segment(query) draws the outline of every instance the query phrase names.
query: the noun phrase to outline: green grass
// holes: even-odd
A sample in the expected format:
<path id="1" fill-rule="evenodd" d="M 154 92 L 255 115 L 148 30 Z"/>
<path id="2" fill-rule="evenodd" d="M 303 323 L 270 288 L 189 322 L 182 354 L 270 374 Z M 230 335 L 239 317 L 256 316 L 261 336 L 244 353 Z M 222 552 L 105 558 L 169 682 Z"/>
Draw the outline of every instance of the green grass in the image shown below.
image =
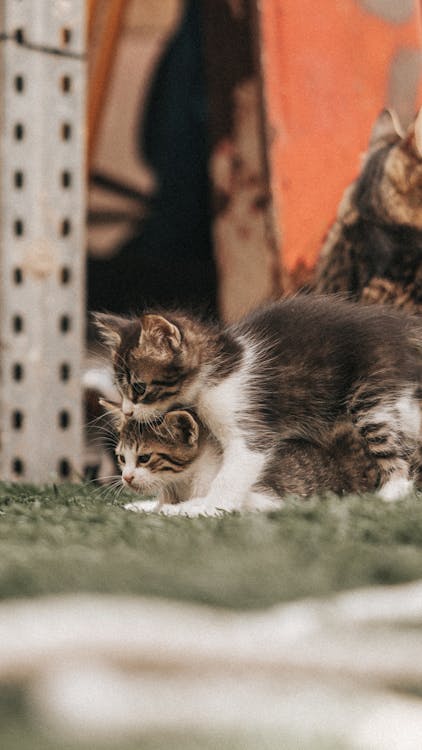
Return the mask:
<path id="1" fill-rule="evenodd" d="M 278 513 L 193 519 L 137 514 L 124 510 L 122 497 L 117 503 L 111 495 L 86 486 L 35 487 L 0 484 L 0 598 L 23 597 L 83 591 L 161 596 L 234 608 L 256 608 L 306 596 L 323 596 L 339 590 L 365 585 L 403 582 L 422 577 L 422 497 L 415 496 L 397 503 L 387 504 L 373 496 L 340 498 L 328 497 L 307 501 L 289 501 Z M 18 694 L 6 689 L 0 692 L 0 747 L 17 750 L 53 750 L 57 745 L 38 735 L 26 717 L 24 702 Z M 165 747 L 208 750 L 216 745 L 186 737 L 180 743 L 174 738 L 144 738 L 141 746 L 145 750 L 161 750 Z M 254 750 L 254 741 L 219 738 L 218 746 L 224 750 Z M 280 744 L 261 741 L 256 746 L 279 750 Z M 119 744 L 119 750 L 134 750 L 134 745 Z M 324 744 L 311 746 L 327 750 L 331 746 Z M 282 748 L 295 748 L 286 739 Z"/>
<path id="2" fill-rule="evenodd" d="M 288 502 L 279 512 L 269 514 L 227 515 L 221 518 L 160 517 L 155 514 L 137 514 L 127 511 L 110 496 L 84 486 L 67 486 L 39 488 L 0 484 L 0 598 L 83 591 L 156 595 L 235 608 L 259 607 L 304 596 L 321 595 L 356 586 L 407 581 L 422 576 L 422 499 L 416 496 L 397 503 L 387 504 L 373 496 L 343 498 L 328 497 L 317 500 Z"/>

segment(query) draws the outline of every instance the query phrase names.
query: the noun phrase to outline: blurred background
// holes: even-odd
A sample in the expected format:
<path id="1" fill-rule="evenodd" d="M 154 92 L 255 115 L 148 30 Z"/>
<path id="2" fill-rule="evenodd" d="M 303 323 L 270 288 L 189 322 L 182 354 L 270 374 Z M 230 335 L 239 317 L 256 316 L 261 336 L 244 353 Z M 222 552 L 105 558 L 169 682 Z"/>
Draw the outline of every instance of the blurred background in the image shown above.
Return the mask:
<path id="1" fill-rule="evenodd" d="M 89 8 L 89 247 L 88 302 L 90 309 L 138 310 L 145 304 L 178 304 L 217 313 L 231 321 L 264 300 L 307 284 L 324 235 L 333 219 L 344 188 L 356 177 L 374 119 L 384 106 L 396 108 L 403 126 L 407 126 L 421 100 L 420 22 L 418 0 L 345 0 L 321 5 L 305 0 L 299 5 L 293 0 L 135 0 L 92 2 Z"/>
<path id="2" fill-rule="evenodd" d="M 138 312 L 148 306 L 180 306 L 230 323 L 262 302 L 309 285 L 318 252 L 346 187 L 356 176 L 375 120 L 382 107 L 394 107 L 405 128 L 421 103 L 420 8 L 418 0 L 339 0 L 322 4 L 301 0 L 222 0 L 7 0 L 0 6 L 2 106 L 0 302 L 1 373 L 1 476 L 38 482 L 83 476 L 86 459 L 85 424 L 97 415 L 98 394 L 91 400 L 92 389 L 104 391 L 98 347 L 89 322 L 89 311 Z M 49 448 L 48 455 L 37 437 L 42 433 Z"/>

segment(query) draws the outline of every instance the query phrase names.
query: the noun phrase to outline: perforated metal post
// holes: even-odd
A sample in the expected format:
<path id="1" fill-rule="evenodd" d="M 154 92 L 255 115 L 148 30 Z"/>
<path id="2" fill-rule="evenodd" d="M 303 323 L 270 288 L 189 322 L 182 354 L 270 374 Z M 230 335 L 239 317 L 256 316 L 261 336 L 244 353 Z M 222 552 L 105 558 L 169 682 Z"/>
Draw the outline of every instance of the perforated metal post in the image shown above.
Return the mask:
<path id="1" fill-rule="evenodd" d="M 3 0 L 0 9 L 0 114 L 1 136 L 0 179 L 0 313 L 1 402 L 0 409 L 1 443 L 0 449 L 1 477 L 36 482 L 48 481 L 54 478 L 69 478 L 80 470 L 82 451 L 82 423 L 81 372 L 85 310 L 83 289 L 84 261 L 85 174 L 84 165 L 85 115 L 85 0 Z"/>

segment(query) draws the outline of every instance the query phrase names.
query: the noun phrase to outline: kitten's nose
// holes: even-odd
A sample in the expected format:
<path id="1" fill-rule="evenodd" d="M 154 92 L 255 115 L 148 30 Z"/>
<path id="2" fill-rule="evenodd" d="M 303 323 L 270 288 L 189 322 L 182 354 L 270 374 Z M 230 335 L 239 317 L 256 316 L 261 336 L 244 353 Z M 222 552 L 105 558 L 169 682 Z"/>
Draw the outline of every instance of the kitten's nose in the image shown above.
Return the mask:
<path id="1" fill-rule="evenodd" d="M 133 414 L 133 405 L 129 400 L 125 399 L 124 398 L 122 405 L 122 410 L 124 415 L 127 416 L 132 416 Z"/>
<path id="2" fill-rule="evenodd" d="M 134 478 L 134 474 L 132 473 L 123 473 L 123 478 L 128 485 L 132 484 Z"/>

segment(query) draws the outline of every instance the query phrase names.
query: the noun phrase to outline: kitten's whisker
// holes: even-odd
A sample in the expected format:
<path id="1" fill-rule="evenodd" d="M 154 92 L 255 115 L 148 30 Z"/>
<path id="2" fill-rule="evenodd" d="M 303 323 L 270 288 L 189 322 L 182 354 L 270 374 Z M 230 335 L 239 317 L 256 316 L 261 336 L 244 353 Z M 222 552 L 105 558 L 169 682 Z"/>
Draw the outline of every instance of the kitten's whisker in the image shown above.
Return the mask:
<path id="1" fill-rule="evenodd" d="M 99 418 L 97 418 L 97 419 L 90 422 L 86 423 L 86 426 L 91 429 L 94 429 L 98 431 L 106 431 L 110 433 L 111 434 L 116 432 L 116 430 L 109 422 L 109 420 L 104 423 L 99 423 Z"/>
<path id="2" fill-rule="evenodd" d="M 110 495 L 114 498 L 115 489 L 118 487 L 118 484 L 115 480 L 115 482 L 99 487 L 96 492 L 96 496 L 97 500 L 100 496 L 103 499 Z"/>
<path id="3" fill-rule="evenodd" d="M 104 411 L 104 412 L 95 417 L 91 420 L 87 422 L 87 424 L 92 425 L 93 425 L 102 420 L 109 418 L 109 416 L 108 412 Z"/>
<path id="4" fill-rule="evenodd" d="M 115 446 L 118 442 L 118 435 L 114 435 L 116 436 L 97 434 L 95 432 L 93 436 L 88 435 L 88 440 L 90 445 L 99 444 L 97 445 L 102 445 Z"/>
<path id="5" fill-rule="evenodd" d="M 86 486 L 94 484 L 94 485 L 98 485 L 98 489 L 102 489 L 110 485 L 112 480 L 116 481 L 116 480 L 120 479 L 120 475 L 112 475 L 104 477 L 98 477 L 94 479 L 90 480 L 84 481 L 84 485 Z"/>

